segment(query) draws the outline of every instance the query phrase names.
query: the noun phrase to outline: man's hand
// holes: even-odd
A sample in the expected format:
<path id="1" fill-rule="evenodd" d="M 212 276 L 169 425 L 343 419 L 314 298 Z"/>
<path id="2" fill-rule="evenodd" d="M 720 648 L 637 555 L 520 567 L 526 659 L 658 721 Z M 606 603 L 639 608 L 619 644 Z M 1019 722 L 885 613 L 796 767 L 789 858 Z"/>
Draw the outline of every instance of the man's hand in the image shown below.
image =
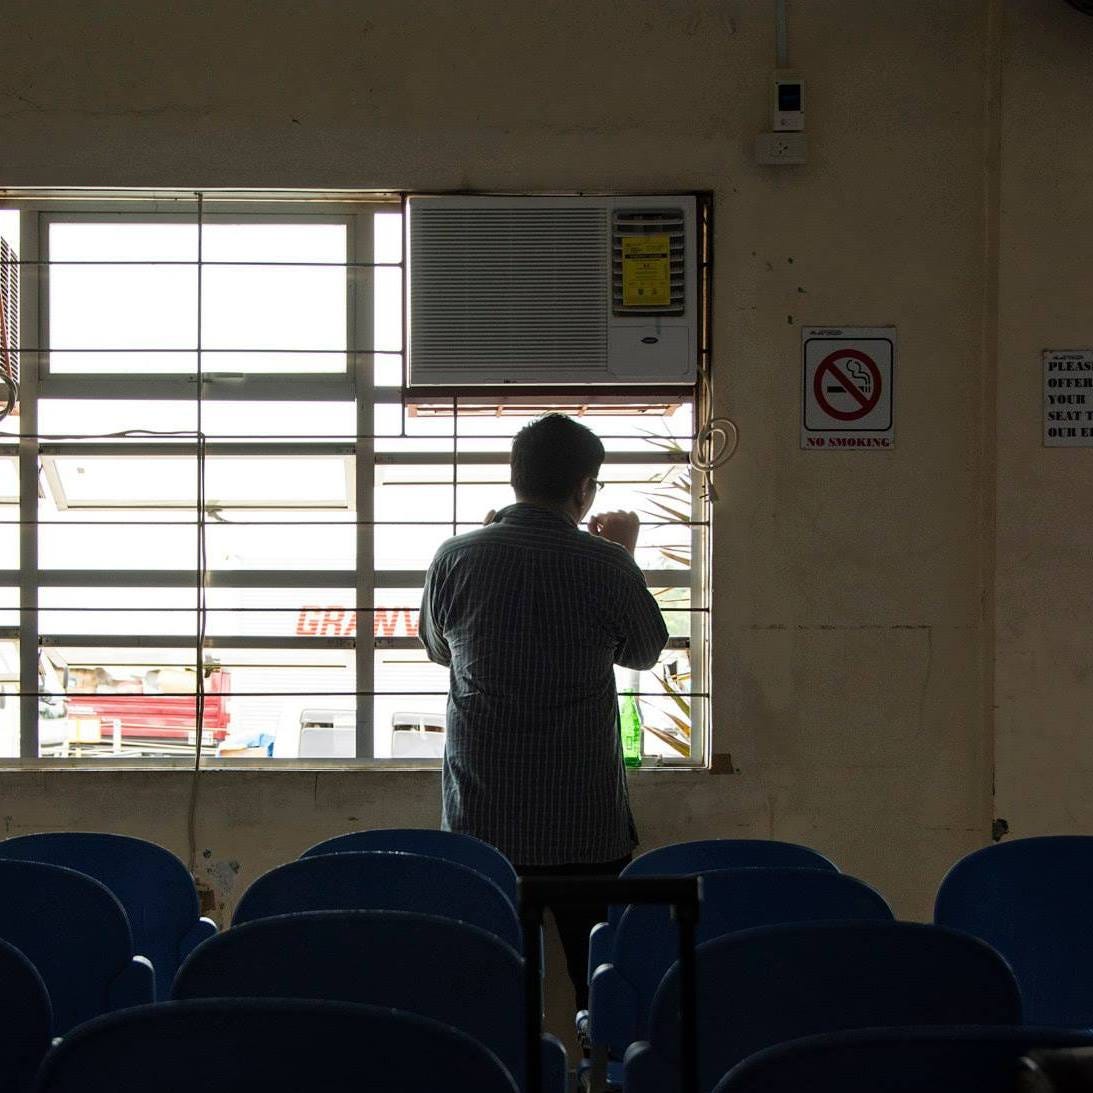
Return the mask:
<path id="1" fill-rule="evenodd" d="M 592 516 L 588 522 L 588 529 L 592 535 L 606 539 L 622 546 L 633 555 L 635 550 L 640 528 L 640 519 L 635 512 L 614 511 Z"/>
<path id="2" fill-rule="evenodd" d="M 483 526 L 488 526 L 495 522 L 496 516 L 496 511 L 492 509 L 486 514 L 483 520 Z"/>

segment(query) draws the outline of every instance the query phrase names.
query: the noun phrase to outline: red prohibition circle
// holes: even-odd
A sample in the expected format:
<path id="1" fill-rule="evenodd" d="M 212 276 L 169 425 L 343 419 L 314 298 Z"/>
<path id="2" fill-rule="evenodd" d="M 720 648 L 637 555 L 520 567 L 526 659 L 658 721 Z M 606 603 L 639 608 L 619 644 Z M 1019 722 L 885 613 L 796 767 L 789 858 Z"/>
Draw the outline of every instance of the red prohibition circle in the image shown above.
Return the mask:
<path id="1" fill-rule="evenodd" d="M 878 404 L 881 394 L 881 375 L 875 363 L 870 356 L 859 350 L 848 348 L 835 351 L 827 355 L 819 364 L 814 375 L 813 393 L 817 403 L 824 413 L 840 421 L 851 421 L 858 420 L 870 413 Z M 873 379 L 873 394 L 867 399 L 835 363 L 839 358 L 848 358 L 858 361 L 868 369 Z M 859 402 L 859 407 L 848 411 L 836 409 L 827 399 L 823 390 L 823 380 L 829 373 L 838 381 L 852 398 Z"/>

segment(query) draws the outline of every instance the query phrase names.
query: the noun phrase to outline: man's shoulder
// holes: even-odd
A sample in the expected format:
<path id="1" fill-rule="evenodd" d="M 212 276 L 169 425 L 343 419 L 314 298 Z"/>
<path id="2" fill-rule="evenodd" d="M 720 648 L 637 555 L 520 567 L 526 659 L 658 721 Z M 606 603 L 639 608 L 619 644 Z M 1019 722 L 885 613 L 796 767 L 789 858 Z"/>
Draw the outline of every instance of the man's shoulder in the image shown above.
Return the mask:
<path id="1" fill-rule="evenodd" d="M 488 541 L 485 533 L 489 531 L 490 527 L 482 527 L 450 537 L 442 542 L 436 551 L 435 558 L 439 559 L 458 554 L 465 551 L 472 550 Z"/>

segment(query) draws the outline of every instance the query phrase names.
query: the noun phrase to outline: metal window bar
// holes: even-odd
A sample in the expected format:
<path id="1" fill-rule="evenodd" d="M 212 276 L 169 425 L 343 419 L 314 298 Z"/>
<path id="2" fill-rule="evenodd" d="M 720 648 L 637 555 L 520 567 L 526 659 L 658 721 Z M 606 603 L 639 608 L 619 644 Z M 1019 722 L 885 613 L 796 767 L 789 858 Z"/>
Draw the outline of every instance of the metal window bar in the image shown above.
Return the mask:
<path id="1" fill-rule="evenodd" d="M 369 697 L 376 696 L 443 697 L 447 695 L 447 690 L 424 690 L 408 691 L 403 689 L 369 690 L 351 689 L 295 691 L 287 688 L 286 690 L 236 691 L 229 692 L 231 697 Z M 8 692 L 9 697 L 51 697 L 51 692 L 35 689 L 28 691 Z M 635 691 L 635 697 L 659 697 L 661 692 L 651 692 Z M 75 691 L 69 693 L 74 697 L 94 697 L 96 692 L 81 692 Z M 193 692 L 167 692 L 175 697 L 191 697 Z M 708 694 L 694 693 L 687 697 L 707 699 Z M 138 695 L 114 695 L 113 697 L 147 697 Z M 178 647 L 180 643 L 177 638 L 171 642 L 171 647 Z M 140 646 L 154 648 L 154 645 Z"/>
<path id="2" fill-rule="evenodd" d="M 193 584 L 193 572 L 189 570 L 67 569 L 58 568 L 38 570 L 38 584 L 43 587 L 189 587 Z M 298 570 L 210 570 L 206 573 L 210 588 L 351 588 L 355 586 L 355 570 L 302 569 Z M 424 582 L 425 570 L 376 570 L 374 588 L 421 588 Z M 688 570 L 643 570 L 648 585 L 659 588 L 688 587 L 690 576 Z M 22 570 L 0 570 L 0 587 L 18 585 Z M 34 602 L 25 608 L 33 613 L 38 607 Z"/>
<path id="3" fill-rule="evenodd" d="M 354 379 L 356 407 L 355 477 L 354 481 L 355 505 L 359 522 L 356 531 L 356 558 L 355 601 L 359 618 L 360 605 L 372 602 L 375 590 L 375 546 L 372 522 L 374 511 L 374 439 L 368 436 L 372 427 L 374 385 L 372 371 L 364 365 L 366 358 L 356 357 Z M 373 339 L 373 271 L 369 270 L 367 286 L 360 280 L 349 288 L 349 344 L 363 333 L 366 343 Z M 375 732 L 373 703 L 357 701 L 355 705 L 355 754 L 357 758 L 373 758 L 375 753 Z M 373 649 L 368 641 L 355 642 L 354 671 L 358 687 L 373 689 L 375 668 Z M 353 217 L 354 230 L 349 233 L 350 253 L 358 258 L 365 254 L 373 255 L 372 217 Z"/>
<path id="4" fill-rule="evenodd" d="M 20 427 L 26 432 L 19 440 L 20 519 L 22 523 L 19 535 L 20 565 L 15 578 L 20 591 L 20 629 L 19 634 L 20 692 L 34 692 L 39 689 L 38 676 L 39 642 L 37 608 L 38 532 L 31 522 L 38 514 L 38 471 L 40 458 L 38 434 L 38 357 L 29 355 L 22 358 L 21 407 Z M 41 284 L 36 268 L 28 266 L 21 269 L 21 329 L 36 332 L 35 337 L 41 342 L 43 317 L 40 306 Z M 19 706 L 20 739 L 19 755 L 24 758 L 37 757 L 39 753 L 39 720 L 37 703 L 20 699 Z M 22 253 L 39 254 L 41 218 L 37 213 L 23 213 L 20 218 L 20 248 Z"/>

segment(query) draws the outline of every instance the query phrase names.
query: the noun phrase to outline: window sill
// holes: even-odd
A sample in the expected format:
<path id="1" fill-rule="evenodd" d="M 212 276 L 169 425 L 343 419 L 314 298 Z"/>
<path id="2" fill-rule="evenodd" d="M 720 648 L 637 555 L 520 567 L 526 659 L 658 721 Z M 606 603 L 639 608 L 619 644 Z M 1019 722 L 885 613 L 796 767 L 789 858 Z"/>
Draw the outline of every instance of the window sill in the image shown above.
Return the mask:
<path id="1" fill-rule="evenodd" d="M 296 760 L 214 759 L 203 763 L 201 773 L 237 773 L 241 772 L 284 773 L 312 772 L 435 773 L 441 770 L 440 760 L 374 759 L 369 760 L 323 759 Z M 194 772 L 192 762 L 180 757 L 108 759 L 101 758 L 29 759 L 0 758 L 0 773 L 47 773 L 71 771 L 159 771 L 167 773 Z M 670 764 L 646 763 L 640 768 L 627 770 L 628 776 L 645 777 L 652 773 L 667 772 L 699 774 L 732 772 L 699 765 L 678 763 Z"/>

